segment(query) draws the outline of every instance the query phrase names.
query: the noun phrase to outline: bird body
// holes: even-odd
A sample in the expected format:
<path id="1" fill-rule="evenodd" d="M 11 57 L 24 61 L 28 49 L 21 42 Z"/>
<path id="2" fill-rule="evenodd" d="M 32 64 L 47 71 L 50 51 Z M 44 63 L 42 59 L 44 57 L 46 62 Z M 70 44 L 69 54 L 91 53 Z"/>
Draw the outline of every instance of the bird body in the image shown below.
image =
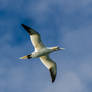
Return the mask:
<path id="1" fill-rule="evenodd" d="M 31 58 L 35 58 L 43 56 L 53 52 L 57 50 L 59 50 L 59 48 L 58 47 L 54 48 L 56 47 L 48 47 L 50 48 L 45 47 L 37 51 L 32 52 L 30 55 Z M 19 58 L 22 59 L 22 58 L 23 57 Z M 26 59 L 25 57 L 24 59 Z"/>
<path id="2" fill-rule="evenodd" d="M 53 50 L 49 48 L 44 48 L 38 51 L 34 51 L 32 54 L 32 58 L 40 57 L 50 53 L 54 51 Z"/>
<path id="3" fill-rule="evenodd" d="M 49 47 L 49 48 L 45 46 L 41 40 L 40 34 L 33 29 L 23 24 L 22 25 L 27 32 L 29 33 L 31 41 L 33 45 L 35 50 L 33 50 L 35 51 L 30 54 L 22 57 L 19 59 L 26 59 L 35 58 L 39 57 L 42 63 L 47 67 L 50 72 L 51 78 L 52 78 L 52 82 L 54 82 L 56 77 L 57 69 L 56 64 L 51 58 L 50 60 L 49 54 L 55 51 L 62 50 L 65 48 L 61 48 L 57 46 L 53 47 Z"/>

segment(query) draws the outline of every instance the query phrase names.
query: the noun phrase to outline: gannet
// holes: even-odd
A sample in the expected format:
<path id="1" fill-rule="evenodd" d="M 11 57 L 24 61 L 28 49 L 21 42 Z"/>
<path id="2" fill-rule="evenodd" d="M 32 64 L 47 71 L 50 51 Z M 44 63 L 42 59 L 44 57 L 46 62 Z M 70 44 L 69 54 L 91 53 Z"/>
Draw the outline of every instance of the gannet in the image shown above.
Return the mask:
<path id="1" fill-rule="evenodd" d="M 39 33 L 30 27 L 27 26 L 23 24 L 21 24 L 23 28 L 27 31 L 30 36 L 30 38 L 35 50 L 33 50 L 35 51 L 30 54 L 19 58 L 22 59 L 27 59 L 36 58 L 40 58 L 41 62 L 45 65 L 50 72 L 51 77 L 52 81 L 52 84 L 55 80 L 57 71 L 56 63 L 51 59 L 50 60 L 49 54 L 55 51 L 62 50 L 65 48 L 61 48 L 57 46 L 53 47 L 47 47 L 42 43 L 41 38 Z"/>

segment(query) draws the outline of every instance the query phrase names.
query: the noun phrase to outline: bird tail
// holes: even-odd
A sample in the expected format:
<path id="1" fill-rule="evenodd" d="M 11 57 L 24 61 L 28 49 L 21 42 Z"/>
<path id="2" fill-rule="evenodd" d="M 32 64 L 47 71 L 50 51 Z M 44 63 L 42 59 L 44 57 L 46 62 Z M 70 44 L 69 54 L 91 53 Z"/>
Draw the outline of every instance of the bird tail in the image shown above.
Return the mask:
<path id="1" fill-rule="evenodd" d="M 28 59 L 33 58 L 31 56 L 32 54 L 28 55 L 18 58 L 21 59 Z"/>

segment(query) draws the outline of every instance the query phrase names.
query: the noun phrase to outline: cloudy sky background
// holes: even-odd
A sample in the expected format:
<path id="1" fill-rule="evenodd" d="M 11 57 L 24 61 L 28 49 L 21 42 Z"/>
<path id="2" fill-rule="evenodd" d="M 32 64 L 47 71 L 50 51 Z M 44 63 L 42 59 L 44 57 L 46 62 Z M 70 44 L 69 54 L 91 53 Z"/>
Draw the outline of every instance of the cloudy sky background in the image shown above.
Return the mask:
<path id="1" fill-rule="evenodd" d="M 91 92 L 92 90 L 92 0 L 0 0 L 0 92 Z M 40 61 L 39 59 L 23 60 L 19 60 L 19 57 L 23 56 L 32 52 L 33 51 L 33 47 L 31 43 L 30 44 L 29 36 L 27 33 L 21 26 L 22 22 L 23 23 L 30 26 L 36 30 L 40 33 L 44 42 L 46 46 L 56 46 L 56 45 L 67 48 L 63 51 L 59 51 L 51 54 L 52 59 L 57 62 L 58 70 L 57 76 L 55 82 L 55 83 L 52 84 L 49 72 Z"/>

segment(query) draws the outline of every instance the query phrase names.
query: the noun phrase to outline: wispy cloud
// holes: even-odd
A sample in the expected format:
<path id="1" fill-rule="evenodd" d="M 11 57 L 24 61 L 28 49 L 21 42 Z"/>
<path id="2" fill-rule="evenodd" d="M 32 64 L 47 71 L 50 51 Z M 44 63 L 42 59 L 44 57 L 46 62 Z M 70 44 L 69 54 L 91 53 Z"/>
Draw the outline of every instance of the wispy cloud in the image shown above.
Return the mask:
<path id="1" fill-rule="evenodd" d="M 46 0 L 48 1 L 42 0 L 37 1 L 35 0 L 25 0 L 27 1 L 21 0 L 1 0 L 0 3 L 0 34 L 0 65 L 0 88 L 2 92 L 8 91 L 7 92 L 13 91 L 14 92 L 18 92 L 22 91 L 23 92 L 27 91 L 27 92 L 40 90 L 40 92 L 46 91 L 51 92 L 51 91 L 55 92 L 59 91 L 59 92 L 63 91 L 64 92 L 91 92 L 92 88 L 89 86 L 92 81 L 92 67 L 91 69 L 92 63 L 91 64 L 92 58 L 91 59 L 92 49 L 91 51 L 92 44 L 91 38 L 92 30 L 91 32 L 92 28 L 91 26 L 92 22 L 91 14 L 92 15 L 91 11 L 92 9 L 91 5 L 92 1 L 90 0 L 52 0 L 54 1 Z M 27 33 L 24 31 L 19 31 L 22 30 L 20 23 L 32 24 L 34 28 L 38 29 L 38 30 L 42 35 L 41 35 L 45 43 L 53 45 L 62 45 L 62 40 L 64 43 L 65 51 L 62 52 L 62 51 L 58 54 L 54 53 L 51 57 L 57 62 L 58 68 L 58 72 L 56 80 L 54 84 L 50 84 L 50 76 L 49 71 L 47 71 L 45 67 L 41 64 L 39 59 L 34 60 L 20 61 L 18 58 L 23 55 L 31 53 L 32 49 L 33 49 L 32 44 L 28 43 L 31 41 L 26 41 L 26 39 L 29 40 L 28 37 Z"/>
<path id="2" fill-rule="evenodd" d="M 84 86 L 78 76 L 73 72 L 66 72 L 63 76 L 60 82 L 59 80 L 58 83 L 55 85 L 53 86 L 56 88 L 48 88 L 48 90 L 45 90 L 49 92 L 53 91 L 54 92 L 58 91 L 61 92 L 59 91 L 68 92 L 75 92 L 73 91 L 78 92 L 85 92 L 84 87 Z"/>

